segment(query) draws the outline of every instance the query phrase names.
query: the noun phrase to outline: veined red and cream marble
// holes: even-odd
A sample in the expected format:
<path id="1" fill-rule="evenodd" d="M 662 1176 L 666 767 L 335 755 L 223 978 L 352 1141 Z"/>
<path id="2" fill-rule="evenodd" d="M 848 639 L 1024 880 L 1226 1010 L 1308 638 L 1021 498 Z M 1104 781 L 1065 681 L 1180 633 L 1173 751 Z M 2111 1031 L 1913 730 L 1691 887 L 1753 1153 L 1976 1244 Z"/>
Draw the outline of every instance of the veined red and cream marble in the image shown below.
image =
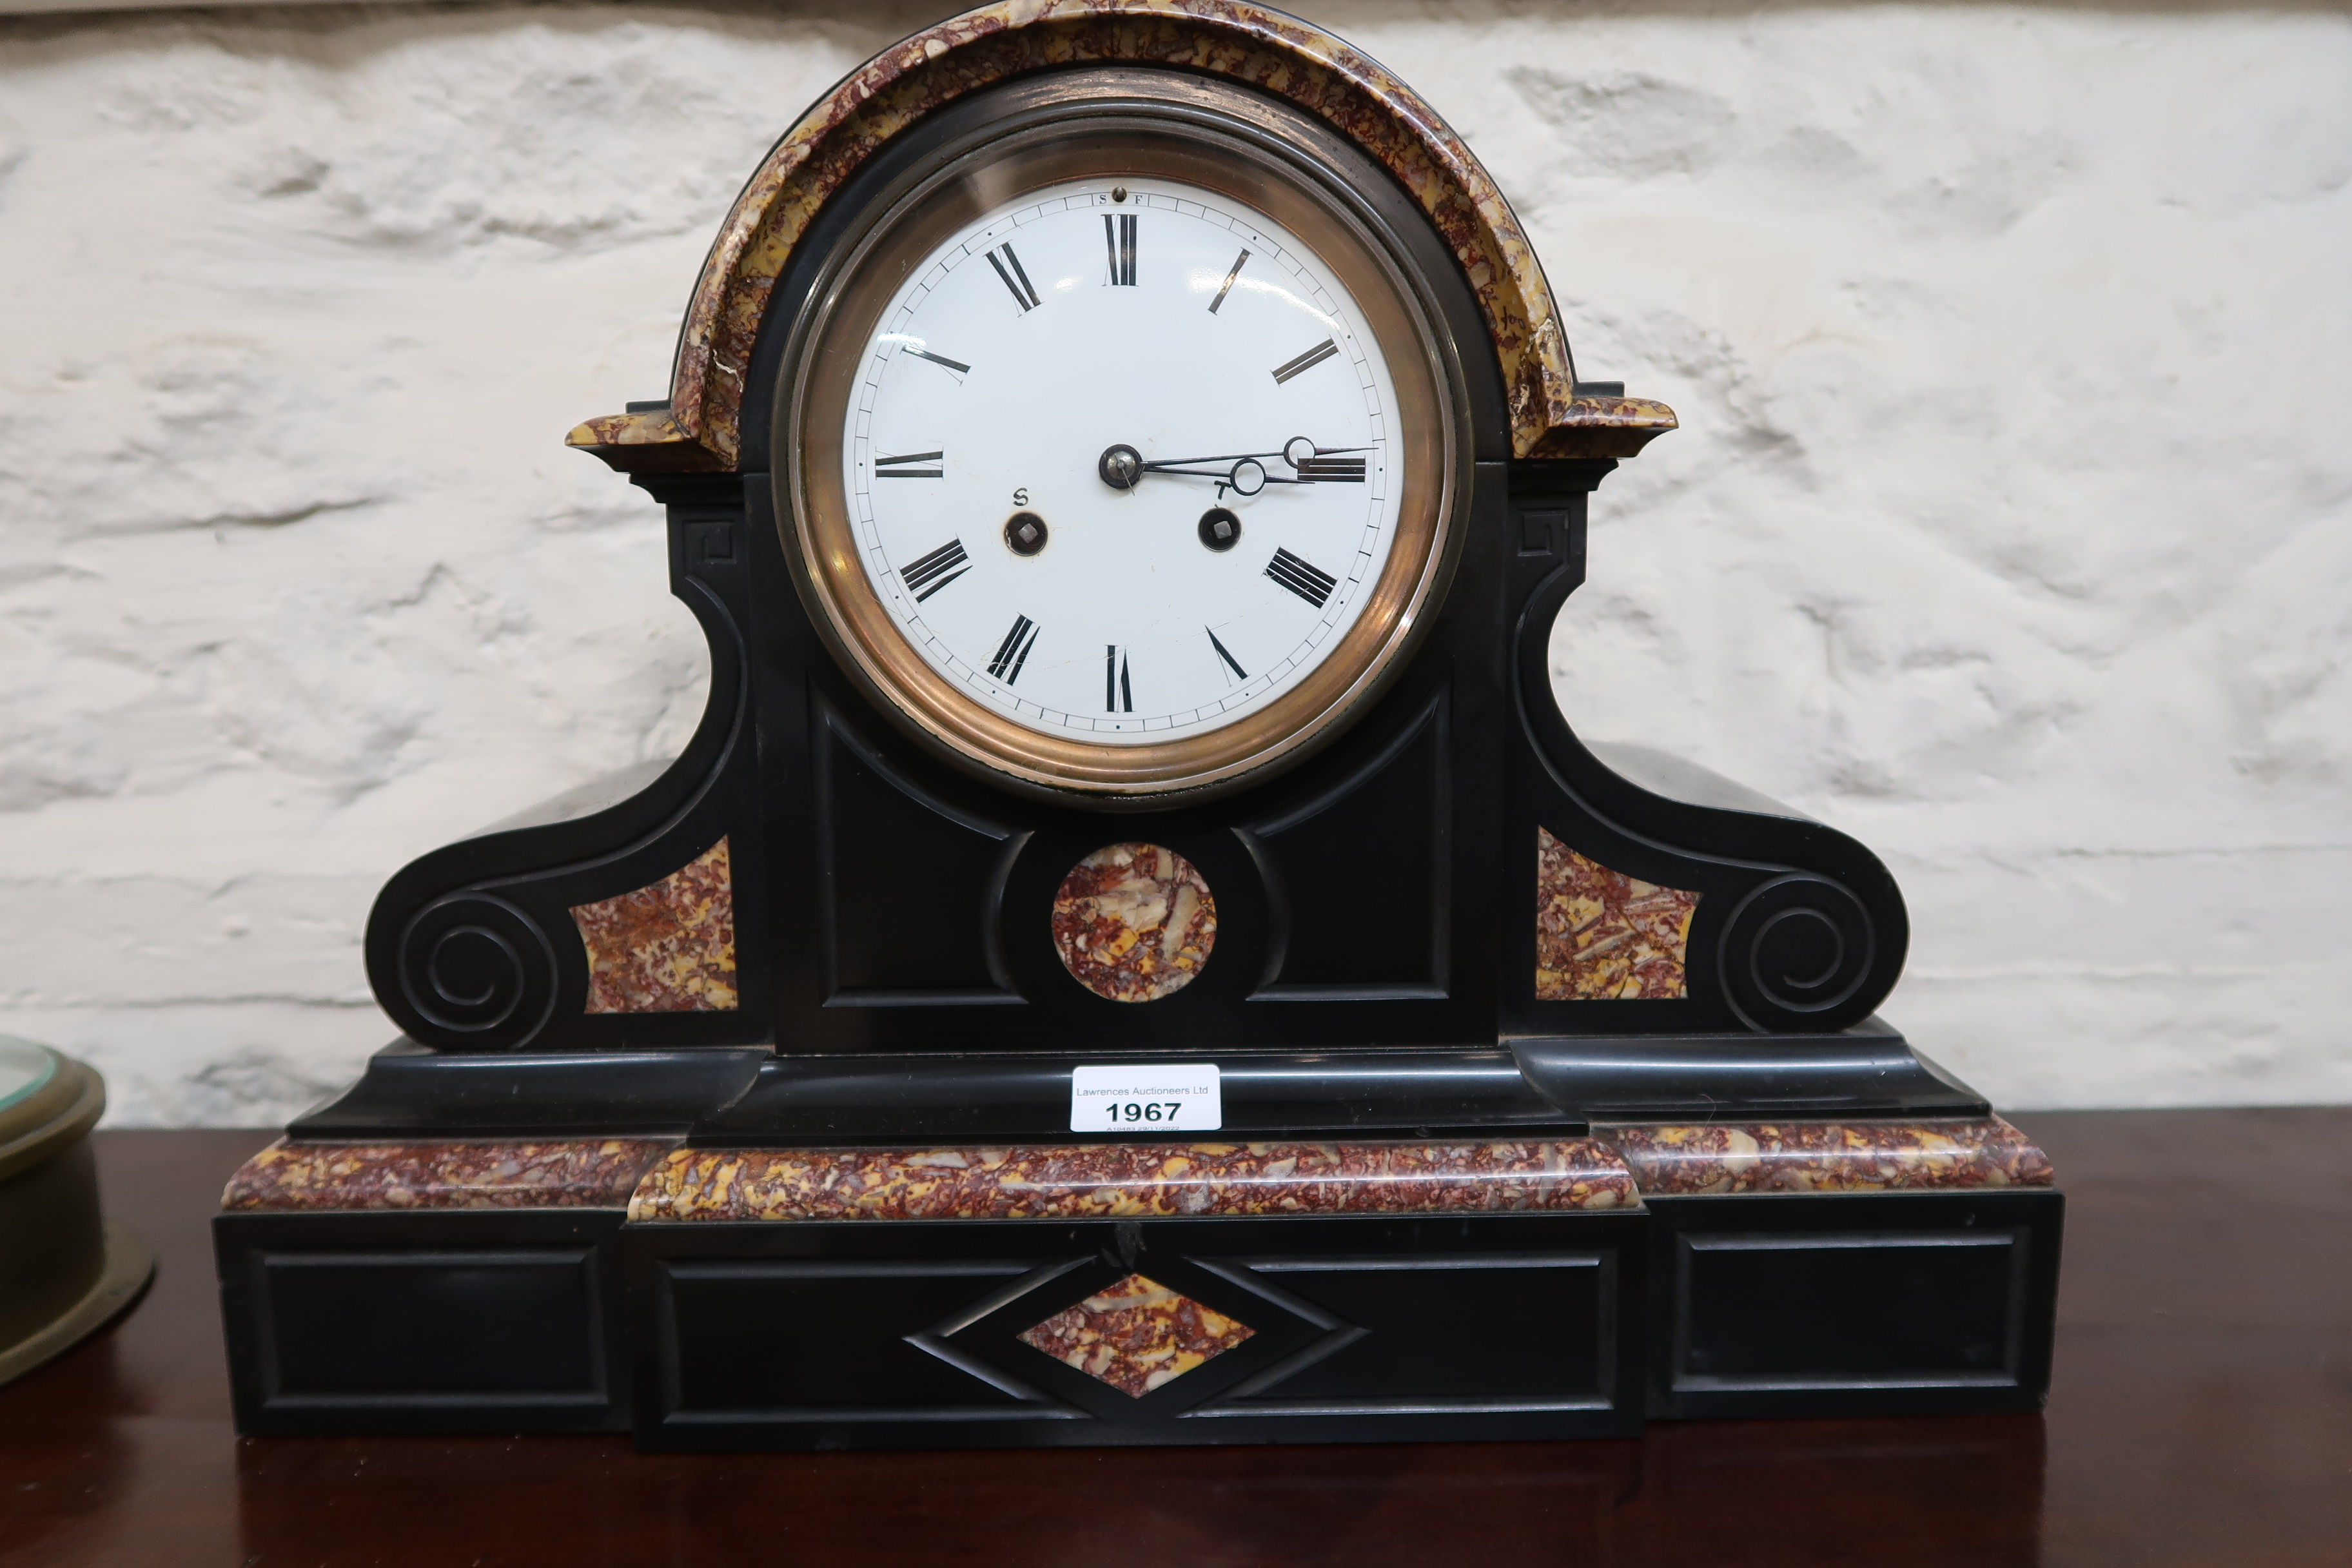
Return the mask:
<path id="1" fill-rule="evenodd" d="M 1041 69 L 1071 65 L 1142 63 L 1197 71 L 1244 82 L 1328 121 L 1388 169 L 1422 206 L 1454 253 L 1479 303 L 1507 391 L 1515 455 L 1526 457 L 1628 458 L 1676 422 L 1670 408 L 1650 400 L 1577 396 L 1570 349 L 1539 263 L 1497 186 L 1433 108 L 1389 71 L 1326 31 L 1246 0 L 1001 0 L 915 33 L 851 73 L 783 136 L 752 176 L 722 224 L 686 315 L 667 409 L 592 418 L 567 438 L 625 471 L 734 470 L 740 457 L 743 384 L 771 293 L 799 240 L 825 202 L 875 150 L 930 111 L 971 91 Z"/>
<path id="2" fill-rule="evenodd" d="M 1073 978 L 1097 994 L 1118 1002 L 1149 1002 L 1179 991 L 1195 978 L 1213 950 L 1217 926 L 1214 898 L 1198 870 L 1182 857 L 1160 846 L 1124 842 L 1094 851 L 1070 870 L 1056 891 L 1050 918 L 1056 952 Z"/>
<path id="3" fill-rule="evenodd" d="M 570 910 L 587 951 L 592 978 L 583 1011 L 590 1014 L 735 1010 L 738 1006 L 729 840 L 723 837 L 711 848 L 669 877 L 635 891 Z"/>
<path id="4" fill-rule="evenodd" d="M 1536 994 L 1538 1001 L 1680 998 L 1687 994 L 1686 953 L 1689 928 L 1700 894 L 1643 882 L 1599 865 L 1538 827 L 1538 943 Z"/>
<path id="5" fill-rule="evenodd" d="M 1616 1124 L 1593 1129 L 1625 1158 L 1644 1194 L 1656 1196 L 2043 1187 L 2054 1184 L 2054 1172 L 2046 1155 L 2013 1125 L 1995 1117 L 1949 1121 L 1758 1123 L 1727 1125 Z"/>
<path id="6" fill-rule="evenodd" d="M 1311 1214 L 1612 1210 L 1638 1203 L 1630 1170 L 1610 1147 L 1588 1138 L 1537 1142 L 1444 1144 L 1395 1143 L 1215 1142 L 867 1150 L 677 1150 L 648 1172 L 629 1205 L 632 1222 L 1129 1217 Z"/>
<path id="7" fill-rule="evenodd" d="M 1133 1398 L 1139 1398 L 1253 1337 L 1251 1328 L 1139 1273 L 1130 1275 L 1015 1336 L 1021 1341 Z"/>
<path id="8" fill-rule="evenodd" d="M 236 1212 L 347 1210 L 375 1211 L 622 1207 L 669 1142 L 640 1139 L 359 1144 L 296 1143 L 281 1139 L 252 1158 L 232 1176 L 224 1192 L 221 1208 Z"/>

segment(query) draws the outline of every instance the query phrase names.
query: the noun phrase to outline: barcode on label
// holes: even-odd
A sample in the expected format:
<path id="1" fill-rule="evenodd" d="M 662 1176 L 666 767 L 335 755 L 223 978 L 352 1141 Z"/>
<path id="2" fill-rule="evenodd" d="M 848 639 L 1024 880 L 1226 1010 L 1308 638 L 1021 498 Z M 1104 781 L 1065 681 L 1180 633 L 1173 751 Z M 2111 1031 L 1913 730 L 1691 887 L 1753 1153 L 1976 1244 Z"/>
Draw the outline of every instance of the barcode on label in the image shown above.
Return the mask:
<path id="1" fill-rule="evenodd" d="M 1073 1069 L 1069 1128 L 1077 1132 L 1132 1131 L 1188 1132 L 1214 1130 L 1222 1126 L 1221 1074 L 1214 1064 L 1181 1063 L 1140 1065 L 1090 1065 Z"/>

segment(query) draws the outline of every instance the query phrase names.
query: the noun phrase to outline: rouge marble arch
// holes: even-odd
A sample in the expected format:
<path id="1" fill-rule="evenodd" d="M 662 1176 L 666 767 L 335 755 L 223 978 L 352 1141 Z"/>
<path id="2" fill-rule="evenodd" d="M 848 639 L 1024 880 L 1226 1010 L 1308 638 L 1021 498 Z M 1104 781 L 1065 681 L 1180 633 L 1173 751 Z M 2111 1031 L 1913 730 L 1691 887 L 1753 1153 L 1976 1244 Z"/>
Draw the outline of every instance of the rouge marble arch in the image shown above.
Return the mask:
<path id="1" fill-rule="evenodd" d="M 1626 1208 L 1639 1202 L 1631 1173 L 1612 1149 L 1591 1139 L 1473 1144 L 1367 1143 L 1139 1143 L 912 1150 L 677 1150 L 648 1172 L 628 1205 L 631 1222 L 1135 1217 L 1385 1213 L 1552 1212 Z"/>
<path id="2" fill-rule="evenodd" d="M 1124 842 L 1094 851 L 1070 870 L 1055 893 L 1051 918 L 1055 948 L 1066 970 L 1082 986 L 1109 1000 L 1129 1003 L 1150 1002 L 1178 991 L 1196 977 L 1213 948 L 1217 926 L 1215 901 L 1203 878 L 1187 859 L 1162 847 Z"/>
<path id="3" fill-rule="evenodd" d="M 1599 865 L 1538 826 L 1537 880 L 1538 946 L 1536 992 L 1538 1000 L 1672 999 L 1687 995 L 1686 956 L 1689 928 L 1700 894 L 1643 882 Z"/>
<path id="4" fill-rule="evenodd" d="M 1629 457 L 1677 422 L 1666 405 L 1635 398 L 1578 396 L 1570 350 L 1539 263 L 1494 181 L 1429 104 L 1378 63 L 1314 26 L 1245 0 L 1003 0 L 948 19 L 900 41 L 849 74 L 782 137 L 747 184 L 719 229 L 686 314 L 667 406 L 589 419 L 566 438 L 623 471 L 736 470 L 740 461 L 743 385 L 771 295 L 798 242 L 829 198 L 878 147 L 933 110 L 997 82 L 1057 66 L 1139 63 L 1193 70 L 1244 82 L 1325 120 L 1384 165 L 1423 208 L 1455 255 L 1479 304 L 1506 386 L 1515 456 L 1554 458 Z"/>
<path id="5" fill-rule="evenodd" d="M 1018 1340 L 1133 1398 L 1140 1398 L 1254 1336 L 1251 1328 L 1139 1273 L 1130 1275 L 1015 1336 Z"/>
<path id="6" fill-rule="evenodd" d="M 723 837 L 707 851 L 669 877 L 631 892 L 570 910 L 587 952 L 592 978 L 583 1012 L 594 1014 L 735 1010 L 738 1001 L 729 841 Z"/>
<path id="7" fill-rule="evenodd" d="M 1653 1124 L 1597 1126 L 1593 1131 L 1624 1156 L 1644 1194 L 1654 1196 L 1864 1192 L 2053 1186 L 2056 1178 L 2044 1152 L 2006 1121 L 1994 1117 L 1970 1120 L 1865 1122 L 1766 1123 L 1706 1126 Z"/>
<path id="8" fill-rule="evenodd" d="M 231 1177 L 220 1204 L 224 1211 L 385 1211 L 623 1207 L 646 1171 L 671 1143 L 662 1140 L 623 1139 L 529 1142 L 494 1142 L 378 1144 L 310 1144 L 280 1140 L 257 1154 Z"/>

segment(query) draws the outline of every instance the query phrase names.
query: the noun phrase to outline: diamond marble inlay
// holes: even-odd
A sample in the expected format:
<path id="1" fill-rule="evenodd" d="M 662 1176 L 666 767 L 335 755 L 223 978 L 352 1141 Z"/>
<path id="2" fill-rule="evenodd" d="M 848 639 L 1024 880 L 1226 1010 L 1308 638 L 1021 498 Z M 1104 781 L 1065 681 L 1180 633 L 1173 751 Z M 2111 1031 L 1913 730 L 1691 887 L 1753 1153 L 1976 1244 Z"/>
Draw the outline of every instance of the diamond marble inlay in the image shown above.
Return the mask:
<path id="1" fill-rule="evenodd" d="M 1138 1273 L 1130 1275 L 1017 1335 L 1021 1341 L 1136 1399 L 1161 1386 L 1254 1336 L 1250 1328 Z"/>

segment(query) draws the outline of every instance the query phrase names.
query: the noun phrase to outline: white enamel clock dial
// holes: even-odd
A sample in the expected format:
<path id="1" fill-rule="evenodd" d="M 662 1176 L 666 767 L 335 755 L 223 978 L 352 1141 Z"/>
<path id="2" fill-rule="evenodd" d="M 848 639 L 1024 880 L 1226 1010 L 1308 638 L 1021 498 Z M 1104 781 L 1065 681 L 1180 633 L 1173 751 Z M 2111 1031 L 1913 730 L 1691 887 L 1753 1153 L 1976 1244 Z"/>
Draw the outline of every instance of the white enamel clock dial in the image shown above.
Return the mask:
<path id="1" fill-rule="evenodd" d="M 932 668 L 982 706 L 1030 731 L 1099 745 L 1142 746 L 1217 730 L 1267 707 L 1309 676 L 1363 611 L 1397 536 L 1396 394 L 1380 342 L 1337 275 L 1292 233 L 1226 195 L 1164 180 L 1104 178 L 1034 189 L 973 222 L 915 263 L 875 324 L 849 394 L 841 451 L 851 534 L 866 578 L 899 633 Z"/>

